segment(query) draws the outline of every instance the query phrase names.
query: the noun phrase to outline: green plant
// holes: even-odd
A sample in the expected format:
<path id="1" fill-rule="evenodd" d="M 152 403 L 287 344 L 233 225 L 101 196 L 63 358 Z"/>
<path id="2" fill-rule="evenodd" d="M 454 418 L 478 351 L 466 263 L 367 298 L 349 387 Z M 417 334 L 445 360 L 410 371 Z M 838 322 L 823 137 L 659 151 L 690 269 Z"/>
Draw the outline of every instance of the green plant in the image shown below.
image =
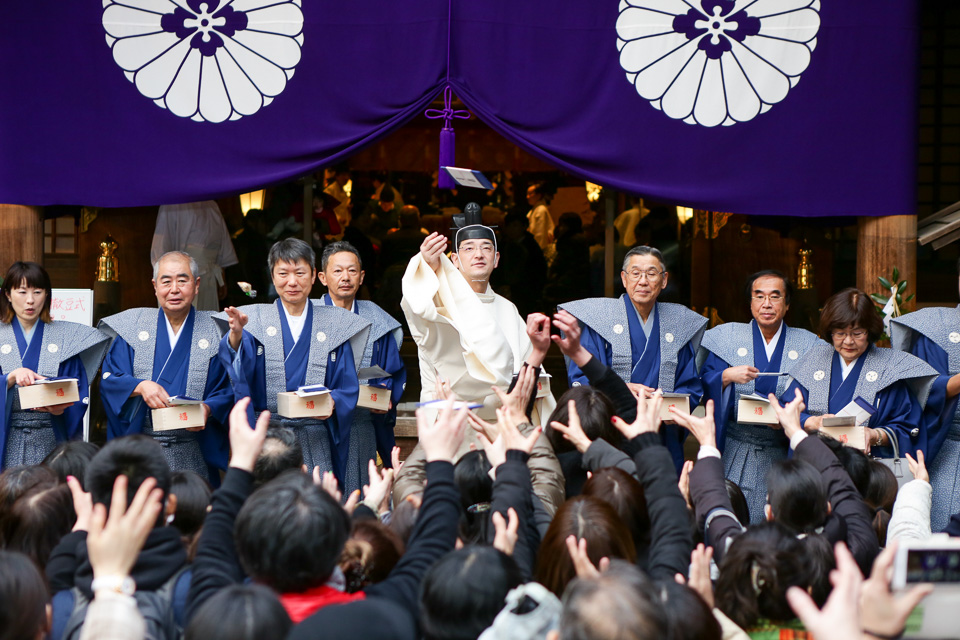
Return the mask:
<path id="1" fill-rule="evenodd" d="M 903 295 L 909 283 L 905 280 L 899 280 L 900 273 L 898 269 L 894 266 L 890 279 L 881 276 L 877 278 L 887 295 L 877 294 L 869 294 L 881 315 L 887 316 L 885 309 L 890 301 L 890 294 L 893 294 L 894 288 L 896 292 L 894 296 L 893 307 L 889 316 L 892 317 L 899 317 L 902 313 L 903 305 L 914 299 L 915 294 L 911 294 L 904 299 Z"/>

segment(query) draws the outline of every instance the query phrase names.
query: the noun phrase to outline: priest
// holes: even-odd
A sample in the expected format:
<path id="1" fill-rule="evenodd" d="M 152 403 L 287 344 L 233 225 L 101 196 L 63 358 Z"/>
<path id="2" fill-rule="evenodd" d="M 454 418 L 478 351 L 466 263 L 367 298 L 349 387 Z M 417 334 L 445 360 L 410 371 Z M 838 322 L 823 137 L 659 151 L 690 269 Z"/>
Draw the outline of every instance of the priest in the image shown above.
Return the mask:
<path id="1" fill-rule="evenodd" d="M 320 471 L 333 471 L 344 487 L 353 414 L 358 399 L 359 385 L 356 363 L 361 361 L 371 322 L 341 308 L 316 304 L 309 297 L 317 275 L 314 250 L 305 242 L 293 237 L 273 244 L 268 256 L 268 264 L 273 284 L 279 296 L 275 303 L 226 308 L 217 318 L 226 323 L 228 331 L 220 342 L 219 357 L 231 377 L 235 400 L 250 396 L 254 412 L 269 410 L 283 424 L 294 429 L 303 450 L 304 462 L 309 468 L 320 467 Z M 296 391 L 302 386 L 325 385 L 333 401 L 333 413 L 327 418 L 287 418 L 277 415 L 278 393 Z"/>
<path id="2" fill-rule="evenodd" d="M 425 239 L 418 254 L 412 257 L 402 280 L 403 294 L 401 305 L 413 338 L 417 345 L 421 380 L 421 401 L 437 400 L 447 386 L 457 399 L 483 405 L 475 411 L 483 419 L 495 422 L 500 401 L 491 387 L 509 388 L 517 372 L 526 365 L 538 370 L 549 346 L 549 319 L 530 328 L 519 315 L 515 306 L 489 288 L 490 278 L 499 261 L 496 235 L 491 227 L 483 225 L 480 206 L 470 202 L 463 213 L 454 216 L 456 231 L 452 253 L 447 257 L 447 237 L 434 232 Z M 564 500 L 562 474 L 548 442 L 542 435 L 529 462 L 535 492 L 550 514 Z M 422 490 L 425 460 L 419 445 L 410 455 L 395 482 L 394 499 L 398 501 L 416 491 Z M 530 410 L 532 426 L 543 424 L 556 405 L 545 380 L 541 378 L 540 391 Z M 465 453 L 471 441 L 478 441 L 469 433 L 459 454 Z M 534 348 L 530 335 L 536 336 L 538 346 Z"/>
<path id="3" fill-rule="evenodd" d="M 220 333 L 209 312 L 196 310 L 192 305 L 200 284 L 195 260 L 185 253 L 174 251 L 162 255 L 154 265 L 153 285 L 160 309 L 148 308 L 130 309 L 101 320 L 98 328 L 115 337 L 103 365 L 100 391 L 108 422 L 107 439 L 140 433 L 147 434 L 159 442 L 172 469 L 193 470 L 215 486 L 219 486 L 219 470 L 225 470 L 228 460 L 228 444 L 226 418 L 234 402 L 226 372 L 216 357 Z M 174 396 L 202 401 L 203 426 L 172 430 L 156 431 L 153 427 L 152 410 L 166 408 Z"/>
<path id="4" fill-rule="evenodd" d="M 581 344 L 597 359 L 614 370 L 634 392 L 650 395 L 657 389 L 667 392 L 690 394 L 689 405 L 691 410 L 700 403 L 703 391 L 696 367 L 696 354 L 708 320 L 682 305 L 658 302 L 658 298 L 667 285 L 668 276 L 660 250 L 647 246 L 638 246 L 627 252 L 622 266 L 621 279 L 626 292 L 619 299 L 593 298 L 570 302 L 558 306 L 578 319 L 582 327 Z M 665 444 L 671 452 L 678 474 L 683 464 L 683 432 L 674 425 L 667 424 L 661 431 Z M 574 361 L 567 359 L 568 380 L 572 387 L 590 383 Z"/>
<path id="5" fill-rule="evenodd" d="M 321 257 L 321 268 L 317 276 L 328 292 L 318 301 L 321 305 L 339 307 L 357 315 L 371 323 L 369 336 L 360 361 L 361 383 L 375 389 L 389 397 L 387 409 L 372 409 L 358 406 L 354 412 L 350 433 L 348 458 L 345 470 L 345 485 L 347 493 L 368 484 L 368 461 L 379 455 L 385 467 L 391 467 L 391 451 L 395 444 L 394 429 L 396 423 L 397 407 L 405 387 L 406 370 L 399 351 L 403 335 L 400 323 L 377 305 L 369 301 L 357 299 L 357 293 L 363 282 L 365 274 L 359 251 L 348 242 L 338 240 L 325 247 Z M 387 376 L 369 376 L 364 371 L 372 367 L 380 367 Z"/>

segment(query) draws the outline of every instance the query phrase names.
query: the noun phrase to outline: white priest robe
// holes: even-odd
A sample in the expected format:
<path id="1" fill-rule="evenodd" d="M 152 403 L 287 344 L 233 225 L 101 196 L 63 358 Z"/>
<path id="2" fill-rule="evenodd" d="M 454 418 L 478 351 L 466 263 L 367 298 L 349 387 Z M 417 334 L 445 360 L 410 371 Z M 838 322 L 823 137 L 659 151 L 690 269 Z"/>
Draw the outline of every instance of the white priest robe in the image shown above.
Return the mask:
<path id="1" fill-rule="evenodd" d="M 532 349 L 525 325 L 514 304 L 488 288 L 485 294 L 476 294 L 462 274 L 445 255 L 440 256 L 441 268 L 436 274 L 418 253 L 410 261 L 402 280 L 403 297 L 401 305 L 413 338 L 417 345 L 422 385 L 421 401 L 436 400 L 436 379 L 437 373 L 450 383 L 453 392 L 459 399 L 485 405 L 476 411 L 483 419 L 496 420 L 495 410 L 501 403 L 490 387 L 494 385 L 506 390 Z M 556 405 L 549 391 L 537 404 L 534 421 L 543 423 Z"/>

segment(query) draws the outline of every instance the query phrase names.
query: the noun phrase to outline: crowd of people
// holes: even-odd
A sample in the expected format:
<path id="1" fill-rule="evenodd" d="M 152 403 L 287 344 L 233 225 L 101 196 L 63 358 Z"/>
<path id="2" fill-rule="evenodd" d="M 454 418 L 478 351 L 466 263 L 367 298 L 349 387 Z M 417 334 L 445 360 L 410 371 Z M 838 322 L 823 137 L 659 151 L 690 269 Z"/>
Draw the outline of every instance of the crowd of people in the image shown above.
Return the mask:
<path id="1" fill-rule="evenodd" d="M 817 335 L 785 324 L 792 288 L 786 275 L 769 269 L 750 276 L 744 294 L 754 320 L 707 329 L 707 319 L 680 305 L 658 301 L 670 278 L 659 250 L 643 245 L 626 252 L 621 273 L 624 296 L 561 302 L 555 314 L 521 314 L 489 286 L 500 259 L 497 233 L 484 224 L 479 205 L 454 216 L 455 234 L 429 234 L 408 261 L 401 282 L 403 316 L 417 349 L 421 388 L 417 447 L 402 461 L 392 433 L 407 374 L 398 350 L 404 335 L 399 321 L 356 294 L 365 276 L 362 253 L 348 242 L 333 242 L 317 257 L 309 244 L 292 238 L 275 243 L 266 257 L 277 301 L 208 312 L 193 308 L 202 278 L 192 255 L 171 250 L 155 260 L 153 282 L 159 308 L 125 310 L 92 327 L 50 320 L 51 282 L 40 265 L 17 261 L 5 275 L 0 298 L 0 401 L 0 638 L 214 639 L 218 638 L 579 639 L 897 638 L 931 586 L 893 592 L 889 574 L 899 543 L 960 532 L 960 501 L 954 488 L 960 468 L 960 317 L 954 309 L 927 309 L 898 318 L 889 326 L 894 349 L 876 346 L 884 326 L 866 292 L 846 288 L 825 302 Z M 97 379 L 109 429 L 102 449 L 81 439 L 91 380 Z M 52 382 L 76 388 L 77 400 L 30 408 L 25 390 Z M 556 399 L 541 365 L 554 346 L 566 359 L 570 389 Z M 327 289 L 321 300 L 309 298 L 316 281 Z M 902 455 L 909 477 L 896 478 Z"/>

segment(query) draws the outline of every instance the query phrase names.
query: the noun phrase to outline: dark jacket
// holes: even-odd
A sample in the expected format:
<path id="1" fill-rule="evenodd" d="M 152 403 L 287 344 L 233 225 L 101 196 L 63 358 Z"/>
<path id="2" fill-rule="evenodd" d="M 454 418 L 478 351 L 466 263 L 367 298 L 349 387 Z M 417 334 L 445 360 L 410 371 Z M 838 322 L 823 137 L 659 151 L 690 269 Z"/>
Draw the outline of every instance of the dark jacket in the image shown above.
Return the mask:
<path id="1" fill-rule="evenodd" d="M 811 463 L 821 474 L 827 486 L 827 494 L 832 510 L 824 526 L 823 534 L 830 542 L 845 541 L 864 574 L 869 575 L 873 561 L 879 552 L 879 543 L 873 530 L 871 514 L 846 471 L 828 447 L 816 437 L 807 437 L 796 447 L 795 458 Z M 715 457 L 707 457 L 698 461 L 690 475 L 690 490 L 696 513 L 698 526 L 704 530 L 704 539 L 714 550 L 718 564 L 733 538 L 744 530 L 734 515 L 725 489 L 722 460 Z"/>
<path id="2" fill-rule="evenodd" d="M 534 516 L 533 491 L 530 472 L 527 466 L 528 454 L 518 450 L 509 450 L 506 454 L 506 461 L 497 468 L 492 497 L 490 515 L 499 512 L 508 522 L 508 509 L 512 507 L 518 515 L 518 538 L 514 550 L 513 557 L 523 573 L 526 581 L 531 580 L 536 557 L 540 541 L 540 537 Z M 490 526 L 491 535 L 496 531 Z M 492 538 L 486 543 L 493 544 Z"/>
<path id="3" fill-rule="evenodd" d="M 442 556 L 455 548 L 460 507 L 459 494 L 454 483 L 453 465 L 447 462 L 431 462 L 426 465 L 427 483 L 418 517 L 406 552 L 385 581 L 366 587 L 366 600 L 321 609 L 295 627 L 288 637 L 293 640 L 321 638 L 328 640 L 352 640 L 369 636 L 371 629 L 377 629 L 377 638 L 416 640 L 419 608 L 418 601 L 420 582 L 428 570 Z"/>
<path id="4" fill-rule="evenodd" d="M 634 456 L 638 479 L 643 487 L 650 523 L 650 543 L 648 549 L 638 548 L 637 563 L 651 578 L 673 580 L 677 573 L 688 576 L 693 539 L 686 502 L 677 485 L 674 465 L 670 452 L 661 442 L 659 433 L 646 433 L 633 438 L 629 443 L 638 450 Z"/>

